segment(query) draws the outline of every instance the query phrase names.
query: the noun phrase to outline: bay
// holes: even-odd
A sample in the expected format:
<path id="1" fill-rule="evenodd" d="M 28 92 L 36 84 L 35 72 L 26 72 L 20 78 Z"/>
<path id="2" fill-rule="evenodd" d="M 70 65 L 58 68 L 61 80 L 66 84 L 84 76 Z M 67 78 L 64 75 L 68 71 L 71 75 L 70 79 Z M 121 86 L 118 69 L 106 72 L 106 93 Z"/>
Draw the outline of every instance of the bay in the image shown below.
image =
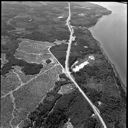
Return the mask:
<path id="1" fill-rule="evenodd" d="M 106 54 L 109 58 L 111 62 L 115 65 L 115 67 L 118 72 L 120 76 L 122 81 L 125 85 L 126 86 L 126 67 L 127 63 L 126 65 L 127 58 L 126 60 L 127 54 L 127 5 L 122 3 L 114 2 L 91 2 L 100 5 L 112 11 L 112 14 L 105 16 L 104 16 L 101 18 L 99 20 L 96 25 L 90 28 L 90 30 L 95 39 L 99 41 L 101 44 L 101 48 L 102 46 Z"/>

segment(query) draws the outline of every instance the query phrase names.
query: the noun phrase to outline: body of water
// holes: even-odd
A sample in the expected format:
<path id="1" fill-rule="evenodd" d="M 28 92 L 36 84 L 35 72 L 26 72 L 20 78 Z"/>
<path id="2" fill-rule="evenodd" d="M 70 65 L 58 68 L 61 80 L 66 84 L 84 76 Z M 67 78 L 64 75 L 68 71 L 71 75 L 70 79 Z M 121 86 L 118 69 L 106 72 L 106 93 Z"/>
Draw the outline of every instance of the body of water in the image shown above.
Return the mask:
<path id="1" fill-rule="evenodd" d="M 101 18 L 99 20 L 96 25 L 90 28 L 90 30 L 94 36 L 101 44 L 105 52 L 110 59 L 111 61 L 115 66 L 118 72 L 119 73 L 123 83 L 126 85 L 126 68 L 127 44 L 127 5 L 125 4 L 114 2 L 91 2 L 100 5 L 112 11 L 112 14 L 105 16 L 104 16 Z"/>

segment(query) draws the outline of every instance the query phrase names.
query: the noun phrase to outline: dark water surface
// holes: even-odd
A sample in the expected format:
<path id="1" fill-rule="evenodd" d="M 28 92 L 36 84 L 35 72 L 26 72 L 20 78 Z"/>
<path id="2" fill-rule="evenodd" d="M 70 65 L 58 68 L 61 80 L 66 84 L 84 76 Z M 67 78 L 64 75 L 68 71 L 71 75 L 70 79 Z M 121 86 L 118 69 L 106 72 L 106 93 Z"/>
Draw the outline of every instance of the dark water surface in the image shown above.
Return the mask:
<path id="1" fill-rule="evenodd" d="M 100 42 L 105 52 L 110 59 L 113 64 L 114 64 L 116 68 L 119 73 L 123 83 L 126 85 L 126 62 L 127 44 L 127 5 L 125 4 L 114 2 L 92 2 L 98 4 L 112 11 L 112 14 L 105 16 L 104 16 L 100 19 L 99 20 L 96 25 L 91 28 L 90 29 L 95 38 Z"/>

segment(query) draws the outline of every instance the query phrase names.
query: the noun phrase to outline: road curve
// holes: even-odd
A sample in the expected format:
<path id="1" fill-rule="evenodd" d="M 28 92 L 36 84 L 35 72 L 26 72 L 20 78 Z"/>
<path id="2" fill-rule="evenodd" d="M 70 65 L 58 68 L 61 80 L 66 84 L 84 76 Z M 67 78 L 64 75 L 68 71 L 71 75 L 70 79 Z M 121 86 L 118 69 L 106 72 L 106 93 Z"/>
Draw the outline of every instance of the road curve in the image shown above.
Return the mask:
<path id="1" fill-rule="evenodd" d="M 84 97 L 90 105 L 92 108 L 96 116 L 97 116 L 101 123 L 103 127 L 103 128 L 107 128 L 107 127 L 104 121 L 100 115 L 100 111 L 98 109 L 91 101 L 84 92 L 79 86 L 76 82 L 74 78 L 71 74 L 69 70 L 69 59 L 71 48 L 72 41 L 75 39 L 75 36 L 73 36 L 74 32 L 73 26 L 70 24 L 71 16 L 71 12 L 70 3 L 68 3 L 69 10 L 69 14 L 67 20 L 66 19 L 66 24 L 70 32 L 70 36 L 69 40 L 66 54 L 65 67 L 65 73 L 68 78 L 75 84 L 76 88 L 78 88 L 78 89 L 80 92 Z"/>

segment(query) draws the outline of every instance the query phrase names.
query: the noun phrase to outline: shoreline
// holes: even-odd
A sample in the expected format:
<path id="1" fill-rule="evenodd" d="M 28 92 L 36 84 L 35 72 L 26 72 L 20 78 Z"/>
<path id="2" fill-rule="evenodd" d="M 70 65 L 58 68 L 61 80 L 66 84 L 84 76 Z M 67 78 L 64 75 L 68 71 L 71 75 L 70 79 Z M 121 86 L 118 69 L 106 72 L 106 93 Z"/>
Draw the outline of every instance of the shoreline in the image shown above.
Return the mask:
<path id="1" fill-rule="evenodd" d="M 126 94 L 126 86 L 122 80 L 120 74 L 118 72 L 116 65 L 114 63 L 109 57 L 106 52 L 106 51 L 103 46 L 101 42 L 101 41 L 96 39 L 96 36 L 94 36 L 91 30 L 90 29 L 90 28 L 95 27 L 96 23 L 94 26 L 87 28 L 91 34 L 92 38 L 94 38 L 96 41 L 103 55 L 108 62 L 112 67 L 114 74 L 116 78 L 114 79 L 118 78 L 121 84 L 121 86 L 125 92 Z M 108 15 L 104 15 L 101 17 L 100 18 L 100 19 L 104 17 L 105 16 L 106 16 Z M 97 23 L 99 21 L 98 19 Z M 116 82 L 117 82 L 117 81 L 116 80 Z"/>
<path id="2" fill-rule="evenodd" d="M 125 86 L 125 89 L 127 85 L 127 81 L 126 76 L 127 76 L 126 67 L 126 44 L 127 46 L 126 39 L 126 14 L 126 6 L 125 6 L 120 3 L 115 2 L 109 3 L 110 2 L 104 4 L 104 2 L 95 2 L 93 3 L 104 7 L 112 11 L 112 12 L 108 17 L 104 16 L 102 18 L 96 25 L 90 28 L 89 29 L 93 35 L 95 39 L 96 39 L 101 43 L 102 47 L 104 50 L 109 59 L 114 65 L 116 69 L 120 76 L 120 78 Z M 118 21 L 119 19 L 119 23 Z"/>

